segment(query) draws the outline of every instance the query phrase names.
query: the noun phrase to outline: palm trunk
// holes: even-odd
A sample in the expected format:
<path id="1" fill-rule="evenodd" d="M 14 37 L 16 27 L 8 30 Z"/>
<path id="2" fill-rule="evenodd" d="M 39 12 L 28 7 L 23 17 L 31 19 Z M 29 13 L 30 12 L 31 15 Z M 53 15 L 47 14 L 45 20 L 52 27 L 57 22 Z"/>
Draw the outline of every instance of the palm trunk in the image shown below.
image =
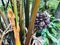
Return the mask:
<path id="1" fill-rule="evenodd" d="M 32 31 L 34 26 L 34 23 L 36 18 L 36 14 L 38 10 L 38 8 L 40 4 L 40 0 L 35 0 L 34 8 L 33 8 L 31 21 L 28 29 L 27 37 L 25 43 L 25 45 L 29 45 L 30 39 L 32 35 Z"/>

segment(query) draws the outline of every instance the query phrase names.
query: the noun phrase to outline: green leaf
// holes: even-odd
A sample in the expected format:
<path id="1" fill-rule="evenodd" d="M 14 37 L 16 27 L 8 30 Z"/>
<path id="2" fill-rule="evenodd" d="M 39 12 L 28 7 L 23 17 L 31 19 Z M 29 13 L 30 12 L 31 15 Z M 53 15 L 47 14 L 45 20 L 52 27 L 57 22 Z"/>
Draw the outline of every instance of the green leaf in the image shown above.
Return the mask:
<path id="1" fill-rule="evenodd" d="M 53 23 L 56 24 L 56 25 L 59 29 L 60 31 L 60 23 Z"/>
<path id="2" fill-rule="evenodd" d="M 38 30 L 36 33 L 36 37 L 37 37 L 41 36 L 41 31 L 43 30 Z"/>
<path id="3" fill-rule="evenodd" d="M 48 32 L 50 31 L 47 31 L 47 37 L 48 35 L 50 39 L 55 43 L 57 43 L 57 45 L 59 45 L 59 41 Z"/>
<path id="4" fill-rule="evenodd" d="M 48 38 L 44 38 L 44 40 L 43 45 L 49 45 L 49 41 Z"/>
<path id="5" fill-rule="evenodd" d="M 60 0 L 56 0 L 59 1 L 60 3 Z"/>
<path id="6" fill-rule="evenodd" d="M 56 25 L 56 24 L 52 22 L 48 25 L 51 25 L 53 29 L 54 28 L 55 30 L 59 30 L 59 29 Z"/>
<path id="7" fill-rule="evenodd" d="M 12 8 L 11 3 L 9 0 L 8 8 Z"/>
<path id="8" fill-rule="evenodd" d="M 41 36 L 46 37 L 47 28 L 46 30 L 46 28 L 42 30 L 41 35 Z"/>
<path id="9" fill-rule="evenodd" d="M 53 9 L 56 10 L 58 6 L 59 2 L 60 1 L 54 0 L 50 0 L 48 1 L 47 2 L 47 7 L 48 5 L 49 9 Z"/>
<path id="10" fill-rule="evenodd" d="M 53 28 L 53 27 L 50 23 L 47 28 L 48 30 L 52 35 L 56 37 L 57 33 L 58 34 L 55 28 Z"/>
<path id="11" fill-rule="evenodd" d="M 43 8 L 45 4 L 44 0 L 41 0 L 40 3 L 40 8 Z"/>
<path id="12" fill-rule="evenodd" d="M 55 19 L 51 22 L 55 23 L 59 23 L 60 21 L 60 19 Z"/>
<path id="13" fill-rule="evenodd" d="M 58 34 L 56 30 L 52 28 L 52 30 L 51 30 L 54 35 L 56 36 Z"/>

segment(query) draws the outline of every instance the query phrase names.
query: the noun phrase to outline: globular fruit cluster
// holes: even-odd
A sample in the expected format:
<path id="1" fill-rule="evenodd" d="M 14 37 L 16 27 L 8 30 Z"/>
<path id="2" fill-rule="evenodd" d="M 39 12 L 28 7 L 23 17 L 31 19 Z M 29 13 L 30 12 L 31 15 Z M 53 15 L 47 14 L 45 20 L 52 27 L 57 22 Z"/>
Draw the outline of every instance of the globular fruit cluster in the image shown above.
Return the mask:
<path id="1" fill-rule="evenodd" d="M 39 30 L 44 28 L 48 26 L 47 25 L 50 23 L 50 20 L 49 16 L 44 13 L 38 13 L 36 17 L 36 19 L 34 25 L 34 29 L 38 29 Z"/>

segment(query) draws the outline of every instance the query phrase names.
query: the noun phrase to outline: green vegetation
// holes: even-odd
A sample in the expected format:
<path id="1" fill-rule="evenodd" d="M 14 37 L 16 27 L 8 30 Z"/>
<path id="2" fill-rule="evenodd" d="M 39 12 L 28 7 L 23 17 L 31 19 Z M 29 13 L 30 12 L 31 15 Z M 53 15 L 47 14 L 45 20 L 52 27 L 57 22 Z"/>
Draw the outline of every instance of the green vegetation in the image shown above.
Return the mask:
<path id="1" fill-rule="evenodd" d="M 57 10 L 59 13 L 60 8 L 59 6 L 60 4 L 60 0 L 0 0 L 0 45 L 8 45 L 6 44 L 11 45 L 29 45 L 30 43 L 30 45 L 34 44 L 37 45 L 35 44 L 39 45 L 43 44 L 41 45 L 59 45 L 60 44 L 59 40 L 60 41 L 59 35 L 60 33 L 60 19 L 55 17 L 56 14 L 55 14 Z M 58 13 L 57 16 L 60 17 L 60 12 L 58 16 Z M 35 36 L 33 39 L 33 34 Z M 42 39 L 40 39 L 38 38 L 42 37 Z M 36 43 L 33 42 L 37 41 L 36 42 Z M 57 9 L 58 7 L 59 9 Z"/>

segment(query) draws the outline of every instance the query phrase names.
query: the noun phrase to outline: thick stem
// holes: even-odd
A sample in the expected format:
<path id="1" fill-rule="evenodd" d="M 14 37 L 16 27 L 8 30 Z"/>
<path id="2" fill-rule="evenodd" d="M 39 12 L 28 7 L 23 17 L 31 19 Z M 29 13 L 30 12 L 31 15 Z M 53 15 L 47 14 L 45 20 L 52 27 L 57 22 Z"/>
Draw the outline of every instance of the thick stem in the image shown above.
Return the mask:
<path id="1" fill-rule="evenodd" d="M 19 31 L 17 31 L 16 27 L 12 29 L 14 29 L 14 30 L 15 42 L 16 45 L 21 45 L 20 40 Z"/>
<path id="2" fill-rule="evenodd" d="M 33 8 L 31 21 L 28 29 L 27 37 L 25 43 L 25 45 L 29 45 L 30 39 L 32 35 L 32 31 L 34 26 L 34 24 L 36 17 L 37 12 L 40 4 L 40 0 L 35 0 L 34 8 Z"/>
<path id="3" fill-rule="evenodd" d="M 15 40 L 16 45 L 21 45 L 19 34 L 20 30 L 20 28 L 18 24 L 18 22 L 16 26 L 15 22 L 14 18 L 15 20 L 15 16 L 12 10 L 10 8 L 8 11 L 8 17 L 10 22 L 13 29 Z"/>

